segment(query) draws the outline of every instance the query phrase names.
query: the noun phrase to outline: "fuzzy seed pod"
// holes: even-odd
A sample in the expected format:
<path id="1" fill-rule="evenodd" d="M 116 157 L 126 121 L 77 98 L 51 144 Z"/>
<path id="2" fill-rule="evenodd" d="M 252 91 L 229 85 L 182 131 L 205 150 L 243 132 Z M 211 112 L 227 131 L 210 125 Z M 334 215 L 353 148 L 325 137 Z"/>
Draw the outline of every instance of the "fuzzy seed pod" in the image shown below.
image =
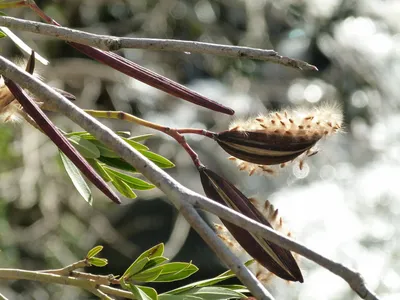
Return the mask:
<path id="1" fill-rule="evenodd" d="M 238 167 L 243 170 L 246 169 L 250 172 L 255 173 L 252 170 L 253 166 L 242 165 L 241 161 L 263 166 L 282 164 L 293 160 L 304 153 L 310 154 L 312 148 L 319 140 L 325 136 L 336 133 L 341 127 L 343 117 L 340 107 L 336 104 L 330 104 L 307 110 L 306 109 L 271 113 L 267 115 L 248 120 L 244 122 L 240 121 L 235 122 L 231 125 L 229 130 L 221 132 L 215 135 L 215 139 L 224 150 L 234 157 L 232 160 L 238 159 Z"/>
<path id="2" fill-rule="evenodd" d="M 303 282 L 303 278 L 300 270 L 290 251 L 284 249 L 264 239 L 250 233 L 246 230 L 229 222 L 222 220 L 223 223 L 232 235 L 243 248 L 250 255 L 269 271 L 286 280 Z M 217 202 L 232 208 L 248 217 L 272 228 L 271 224 L 263 216 L 254 206 L 244 194 L 243 194 L 231 183 L 205 167 L 201 167 L 199 170 L 203 188 L 207 196 Z"/>

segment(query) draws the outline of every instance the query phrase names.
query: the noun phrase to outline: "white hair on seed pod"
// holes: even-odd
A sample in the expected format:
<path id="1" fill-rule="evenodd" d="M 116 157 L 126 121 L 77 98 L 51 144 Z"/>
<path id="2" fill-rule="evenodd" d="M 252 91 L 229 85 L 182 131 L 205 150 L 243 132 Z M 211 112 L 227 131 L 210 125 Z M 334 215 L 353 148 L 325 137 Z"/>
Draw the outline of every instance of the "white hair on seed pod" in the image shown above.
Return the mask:
<path id="1" fill-rule="evenodd" d="M 333 101 L 329 101 L 315 107 L 304 107 L 271 112 L 264 114 L 245 120 L 236 120 L 230 124 L 229 130 L 233 131 L 254 132 L 262 132 L 268 134 L 281 135 L 302 138 L 306 138 L 321 139 L 325 137 L 342 131 L 343 115 L 341 105 Z M 276 165 L 259 165 L 245 161 L 231 156 L 229 160 L 234 161 L 240 171 L 247 171 L 250 176 L 254 174 L 268 175 L 275 174 L 281 169 L 285 167 L 287 163 Z M 318 152 L 317 147 L 313 147 L 297 157 L 294 161 L 299 163 L 299 168 L 302 169 L 306 158 L 315 154 Z"/>

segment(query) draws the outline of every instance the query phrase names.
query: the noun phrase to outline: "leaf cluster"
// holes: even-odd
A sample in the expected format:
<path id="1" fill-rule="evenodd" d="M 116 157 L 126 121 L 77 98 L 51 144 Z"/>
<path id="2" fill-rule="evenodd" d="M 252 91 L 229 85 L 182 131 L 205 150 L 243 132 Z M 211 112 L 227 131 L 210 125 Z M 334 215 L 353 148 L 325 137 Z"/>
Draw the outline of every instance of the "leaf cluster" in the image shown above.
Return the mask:
<path id="1" fill-rule="evenodd" d="M 134 190 L 139 191 L 143 191 L 153 189 L 154 185 L 144 180 L 131 175 L 132 173 L 137 174 L 137 170 L 89 133 L 85 131 L 79 132 L 72 132 L 65 135 L 71 143 L 89 163 L 103 179 L 103 180 L 112 184 L 123 196 L 133 199 L 137 196 Z M 171 168 L 175 165 L 166 158 L 149 150 L 149 148 L 140 142 L 144 141 L 152 136 L 149 134 L 131 137 L 129 132 L 121 131 L 116 133 L 132 147 L 138 151 L 147 158 L 161 168 Z M 77 167 L 60 151 L 60 155 L 64 166 L 75 187 L 83 198 L 92 205 L 93 200 L 91 191 Z"/>
<path id="2" fill-rule="evenodd" d="M 164 252 L 164 244 L 161 243 L 145 251 L 128 267 L 124 273 L 118 280 L 119 283 L 122 288 L 129 291 L 139 300 L 182 300 L 186 299 L 201 300 L 212 300 L 239 299 L 247 297 L 243 293 L 249 292 L 245 286 L 239 285 L 216 285 L 223 281 L 235 277 L 233 271 L 228 271 L 213 278 L 192 283 L 164 293 L 160 294 L 153 288 L 141 285 L 142 283 L 157 282 L 169 282 L 178 281 L 186 278 L 197 272 L 198 268 L 191 262 L 169 262 L 169 259 L 163 256 Z M 86 260 L 89 265 L 100 267 L 107 265 L 107 259 L 95 257 L 104 248 L 101 246 L 96 246 L 87 253 Z M 246 264 L 250 264 L 254 261 L 250 261 Z M 114 275 L 109 278 L 116 278 Z"/>

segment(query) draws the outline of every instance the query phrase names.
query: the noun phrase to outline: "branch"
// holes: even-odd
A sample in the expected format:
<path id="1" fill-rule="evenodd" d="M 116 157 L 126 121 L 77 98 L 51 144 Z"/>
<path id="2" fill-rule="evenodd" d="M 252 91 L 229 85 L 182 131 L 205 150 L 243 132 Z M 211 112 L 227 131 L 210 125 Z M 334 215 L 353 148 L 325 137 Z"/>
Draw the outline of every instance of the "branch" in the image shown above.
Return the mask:
<path id="1" fill-rule="evenodd" d="M 152 50 L 208 54 L 237 58 L 244 58 L 267 61 L 302 70 L 318 70 L 316 67 L 303 61 L 282 56 L 273 50 L 268 50 L 256 48 L 226 45 L 191 41 L 164 39 L 134 38 L 93 34 L 73 29 L 26 20 L 19 19 L 10 17 L 0 16 L 0 26 L 4 26 L 16 30 L 26 31 L 30 32 L 58 38 L 67 41 L 86 45 L 98 48 L 103 50 L 114 51 L 125 48 L 143 49 Z"/>
<path id="2" fill-rule="evenodd" d="M 7 280 L 24 280 L 37 281 L 47 283 L 52 283 L 73 286 L 82 288 L 88 290 L 97 289 L 97 283 L 93 281 L 84 279 L 80 279 L 72 277 L 52 274 L 47 273 L 43 273 L 39 271 L 31 271 L 15 269 L 8 269 L 0 268 L 0 279 Z"/>
<path id="3" fill-rule="evenodd" d="M 309 249 L 305 246 L 290 239 L 257 222 L 194 192 L 183 186 L 166 173 L 136 151 L 107 127 L 85 113 L 52 89 L 29 74 L 25 72 L 9 61 L 0 56 L 0 72 L 18 83 L 44 101 L 48 102 L 73 121 L 92 134 L 99 140 L 109 147 L 139 171 L 162 191 L 177 208 L 187 212 L 185 216 L 189 221 L 193 207 L 187 205 L 192 205 L 203 209 L 269 240 L 284 248 L 297 253 L 315 262 L 344 279 L 361 298 L 371 300 L 379 299 L 376 295 L 366 287 L 365 283 L 360 274 Z M 244 272 L 244 265 L 239 265 L 239 270 L 234 270 L 238 277 L 258 299 L 266 299 L 268 296 L 260 297 L 261 290 L 255 284 L 253 278 Z M 229 252 L 229 256 L 222 258 L 227 265 L 235 265 L 237 258 Z M 208 230 L 201 234 L 208 235 Z M 197 226 L 191 222 L 191 226 Z M 221 245 L 221 250 L 216 251 L 224 251 Z M 219 243 L 215 242 L 218 248 Z"/>
<path id="4" fill-rule="evenodd" d="M 53 274 L 41 271 L 30 271 L 15 269 L 0 269 L 0 279 L 5 280 L 25 280 L 42 282 L 47 283 L 59 284 L 77 287 L 84 289 L 92 293 L 97 296 L 101 299 L 105 299 L 109 300 L 114 298 L 109 297 L 109 295 L 131 299 L 136 299 L 134 295 L 131 292 L 101 284 L 100 283 L 90 278 L 96 278 L 96 275 L 90 274 L 85 273 L 86 277 L 79 278 L 72 276 L 61 275 Z M 7 299 L 0 294 L 0 299 Z"/>

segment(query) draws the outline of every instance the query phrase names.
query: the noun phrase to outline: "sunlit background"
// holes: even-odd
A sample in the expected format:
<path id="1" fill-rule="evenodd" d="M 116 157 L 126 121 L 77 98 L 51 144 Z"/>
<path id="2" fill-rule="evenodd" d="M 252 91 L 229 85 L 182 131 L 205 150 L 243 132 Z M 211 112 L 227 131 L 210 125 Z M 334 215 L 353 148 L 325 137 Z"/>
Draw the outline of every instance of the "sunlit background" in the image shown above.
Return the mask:
<path id="1" fill-rule="evenodd" d="M 79 107 L 125 111 L 167 126 L 205 128 L 216 131 L 225 130 L 232 120 L 288 106 L 316 105 L 327 100 L 341 103 L 345 116 L 344 133 L 321 142 L 319 154 L 309 158 L 301 171 L 296 164 L 289 166 L 274 176 L 251 176 L 237 170 L 213 141 L 195 136 L 187 138 L 204 163 L 233 182 L 247 195 L 270 200 L 279 210 L 287 226 L 298 240 L 315 250 L 362 273 L 369 287 L 385 300 L 400 299 L 400 293 L 400 3 L 396 1 L 365 0 L 357 1 L 336 0 L 280 1 L 254 0 L 191 0 L 60 1 L 36 1 L 50 15 L 62 24 L 91 32 L 121 36 L 182 39 L 274 49 L 283 55 L 305 60 L 319 67 L 320 72 L 305 72 L 270 63 L 205 55 L 137 50 L 122 50 L 121 55 L 183 84 L 236 110 L 235 118 L 206 110 L 167 95 L 82 56 L 63 42 L 24 32 L 15 32 L 35 50 L 50 60 L 50 66 L 38 68 L 47 83 L 75 94 Z M 110 266 L 105 270 L 89 269 L 93 272 L 121 274 L 141 251 L 160 242 L 166 242 L 166 255 L 177 260 L 192 261 L 201 268 L 195 279 L 212 277 L 225 269 L 158 190 L 142 192 L 136 200 L 125 199 L 122 206 L 114 205 L 94 189 L 95 203 L 91 208 L 79 196 L 62 168 L 56 147 L 42 134 L 26 124 L 6 124 L 0 127 L 0 266 L 36 270 L 61 267 L 81 259 L 91 247 L 99 243 L 106 246 L 103 256 L 109 258 Z M 304 284 L 289 284 L 279 279 L 268 282 L 267 287 L 277 299 L 359 299 L 343 280 L 306 259 L 300 259 L 305 279 Z M 146 142 L 151 149 L 175 162 L 176 168 L 167 171 L 187 187 L 202 193 L 198 174 L 187 154 L 172 140 L 156 132 L 120 121 L 106 122 L 115 130 L 130 130 L 133 134 L 154 133 L 155 137 Z M 76 288 L 27 282 L 2 282 L 0 292 L 12 299 L 89 299 L 90 295 Z M 24 56 L 10 40 L 0 39 L 1 56 L 16 59 Z M 61 115 L 51 114 L 53 121 L 64 130 L 76 130 L 77 126 Z M 39 20 L 28 9 L 14 9 L 5 13 L 24 19 Z M 172 287 L 164 285 L 154 285 L 159 292 Z"/>

